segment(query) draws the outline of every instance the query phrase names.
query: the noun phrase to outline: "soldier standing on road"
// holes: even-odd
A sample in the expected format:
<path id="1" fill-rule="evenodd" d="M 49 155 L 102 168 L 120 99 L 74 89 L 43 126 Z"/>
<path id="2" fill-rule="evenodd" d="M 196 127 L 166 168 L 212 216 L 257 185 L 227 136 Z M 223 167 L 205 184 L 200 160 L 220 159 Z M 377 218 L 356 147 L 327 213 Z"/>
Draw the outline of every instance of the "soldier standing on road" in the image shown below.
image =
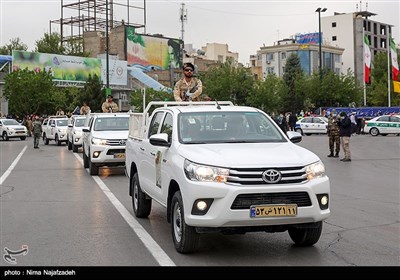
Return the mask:
<path id="1" fill-rule="evenodd" d="M 39 141 L 41 137 L 42 133 L 42 125 L 40 121 L 39 120 L 39 116 L 35 116 L 35 119 L 32 125 L 33 125 L 33 129 L 34 143 L 34 148 L 37 149 L 39 148 Z"/>
<path id="2" fill-rule="evenodd" d="M 329 145 L 330 153 L 327 157 L 339 157 L 340 147 L 340 132 L 339 121 L 335 110 L 334 109 L 330 115 L 329 114 L 328 121 L 328 125 L 327 132 L 329 139 Z M 334 155 L 334 150 L 336 150 L 336 152 Z M 333 148 L 336 147 L 336 149 Z"/>

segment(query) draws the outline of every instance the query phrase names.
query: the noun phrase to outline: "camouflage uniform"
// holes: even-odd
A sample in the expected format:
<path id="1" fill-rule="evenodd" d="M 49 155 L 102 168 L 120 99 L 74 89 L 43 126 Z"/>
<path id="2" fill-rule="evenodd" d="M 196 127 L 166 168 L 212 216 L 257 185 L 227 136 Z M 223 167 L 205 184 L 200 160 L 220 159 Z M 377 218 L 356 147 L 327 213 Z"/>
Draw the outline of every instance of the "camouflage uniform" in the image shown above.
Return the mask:
<path id="1" fill-rule="evenodd" d="M 34 148 L 39 148 L 39 141 L 41 137 L 42 133 L 42 125 L 38 118 L 33 122 L 32 126 L 33 126 L 34 146 Z"/>
<path id="2" fill-rule="evenodd" d="M 110 107 L 113 113 L 118 112 L 118 106 L 114 101 L 108 102 L 110 101 L 107 101 L 103 102 L 102 106 L 102 110 L 105 114 L 106 113 L 110 112 Z"/>
<path id="3" fill-rule="evenodd" d="M 183 76 L 175 85 L 174 90 L 174 95 L 175 101 L 189 101 L 189 98 L 186 93 L 189 91 L 191 95 L 191 100 L 194 101 L 200 101 L 200 96 L 202 92 L 202 81 L 196 78 L 192 78 L 188 84 Z"/>
<path id="4" fill-rule="evenodd" d="M 338 120 L 337 116 L 333 116 L 331 113 L 328 119 L 328 125 L 327 132 L 329 139 L 329 145 L 330 153 L 327 157 L 339 157 L 340 147 L 340 129 L 338 124 Z M 336 146 L 336 152 L 334 155 L 334 146 Z"/>

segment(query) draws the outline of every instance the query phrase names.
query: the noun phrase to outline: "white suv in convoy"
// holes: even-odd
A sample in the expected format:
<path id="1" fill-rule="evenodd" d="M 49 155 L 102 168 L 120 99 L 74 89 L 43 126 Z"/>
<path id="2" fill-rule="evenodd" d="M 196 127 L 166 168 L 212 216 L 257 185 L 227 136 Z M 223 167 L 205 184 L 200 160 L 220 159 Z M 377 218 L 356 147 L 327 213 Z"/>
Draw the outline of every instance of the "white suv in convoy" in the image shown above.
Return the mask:
<path id="1" fill-rule="evenodd" d="M 188 253 L 196 249 L 200 233 L 240 233 L 260 231 L 265 232 L 288 232 L 293 242 L 299 246 L 311 246 L 319 240 L 324 222 L 330 215 L 329 203 L 330 185 L 324 165 L 318 156 L 312 152 L 295 144 L 303 139 L 300 133 L 290 131 L 284 134 L 269 116 L 257 108 L 234 106 L 222 106 L 221 102 L 150 102 L 148 107 L 153 104 L 163 107 L 155 109 L 151 117 L 147 116 L 148 108 L 143 114 L 131 113 L 130 122 L 130 131 L 126 146 L 126 171 L 130 179 L 129 193 L 132 197 L 133 210 L 137 217 L 144 218 L 149 216 L 153 200 L 165 207 L 167 221 L 171 223 L 172 238 L 177 252 Z"/>
<path id="2" fill-rule="evenodd" d="M 100 166 L 125 166 L 125 147 L 129 129 L 129 114 L 125 113 L 91 113 L 87 115 L 83 129 L 83 158 L 84 168 L 89 168 L 90 175 L 98 175 Z"/>
<path id="3" fill-rule="evenodd" d="M 67 132 L 68 124 L 69 120 L 67 116 L 49 116 L 51 117 L 45 119 L 42 124 L 42 137 L 45 144 L 46 145 L 48 145 L 50 140 L 54 140 L 59 147 L 63 142 L 67 143 Z"/>
<path id="4" fill-rule="evenodd" d="M 7 141 L 11 138 L 20 138 L 21 140 L 25 140 L 27 136 L 27 128 L 20 123 L 18 122 L 14 119 L 0 119 L 0 134 L 3 139 L 3 140 Z"/>
<path id="5" fill-rule="evenodd" d="M 78 148 L 82 146 L 83 137 L 83 133 L 82 128 L 84 127 L 85 119 L 86 121 L 86 116 L 80 115 L 73 115 L 70 119 L 70 123 L 68 124 L 67 135 L 67 140 L 68 150 L 72 150 L 74 152 L 78 152 Z"/>

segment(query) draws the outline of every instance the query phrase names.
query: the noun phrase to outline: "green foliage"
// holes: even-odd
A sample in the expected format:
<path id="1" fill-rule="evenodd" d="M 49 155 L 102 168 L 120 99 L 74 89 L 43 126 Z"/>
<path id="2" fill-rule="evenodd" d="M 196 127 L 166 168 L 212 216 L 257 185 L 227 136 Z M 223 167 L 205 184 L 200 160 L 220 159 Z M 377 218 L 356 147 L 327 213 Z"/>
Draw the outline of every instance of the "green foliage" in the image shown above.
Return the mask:
<path id="1" fill-rule="evenodd" d="M 25 69 L 12 72 L 5 77 L 5 81 L 4 96 L 8 99 L 9 111 L 11 113 L 19 115 L 37 113 L 41 114 L 45 113 L 49 114 L 53 112 L 54 104 L 52 98 L 52 94 L 55 88 L 52 79 L 52 77 L 49 73 L 43 72 L 36 73 Z"/>
<path id="2" fill-rule="evenodd" d="M 106 98 L 105 91 L 106 90 L 102 88 L 102 84 L 99 77 L 96 75 L 93 76 L 89 75 L 89 77 L 82 91 L 78 98 L 80 106 L 81 104 L 82 106 L 83 102 L 87 102 L 87 103 L 91 109 L 92 112 L 102 112 L 101 107 Z"/>
<path id="3" fill-rule="evenodd" d="M 145 98 L 146 106 L 149 102 L 154 101 L 174 101 L 174 97 L 172 93 L 170 93 L 163 91 L 157 91 L 153 89 L 149 88 L 147 89 L 146 90 L 146 94 Z M 130 95 L 130 105 L 134 107 L 134 111 L 137 112 L 143 112 L 143 91 L 138 89 L 138 90 L 133 91 Z"/>
<path id="4" fill-rule="evenodd" d="M 66 41 L 63 46 L 64 50 L 64 54 L 67 55 L 73 56 L 88 57 L 90 56 L 90 53 L 86 51 L 84 51 L 84 45 L 83 38 L 71 38 Z"/>
<path id="5" fill-rule="evenodd" d="M 64 54 L 65 49 L 64 48 L 61 43 L 61 37 L 59 33 L 54 32 L 52 33 L 45 33 L 43 37 L 39 40 L 35 42 L 36 45 L 35 52 L 45 53 L 54 54 Z"/>
<path id="6" fill-rule="evenodd" d="M 217 100 L 229 101 L 230 100 L 239 105 L 245 105 L 247 97 L 253 90 L 254 86 L 254 79 L 249 70 L 242 67 L 233 67 L 232 63 L 228 59 L 228 61 L 211 69 L 207 72 L 200 76 L 203 84 L 203 94 Z"/>
<path id="7" fill-rule="evenodd" d="M 304 97 L 304 87 L 303 83 L 305 79 L 303 73 L 298 55 L 293 52 L 288 58 L 286 63 L 285 70 L 283 76 L 283 80 L 286 85 L 288 89 L 287 94 L 282 95 L 282 106 L 281 111 L 290 111 L 295 112 L 299 111 L 304 107 L 303 103 Z"/>
<path id="8" fill-rule="evenodd" d="M 3 55 L 12 55 L 12 50 L 21 50 L 26 51 L 28 48 L 26 44 L 24 44 L 18 37 L 10 40 L 10 43 L 0 47 L 0 54 Z"/>

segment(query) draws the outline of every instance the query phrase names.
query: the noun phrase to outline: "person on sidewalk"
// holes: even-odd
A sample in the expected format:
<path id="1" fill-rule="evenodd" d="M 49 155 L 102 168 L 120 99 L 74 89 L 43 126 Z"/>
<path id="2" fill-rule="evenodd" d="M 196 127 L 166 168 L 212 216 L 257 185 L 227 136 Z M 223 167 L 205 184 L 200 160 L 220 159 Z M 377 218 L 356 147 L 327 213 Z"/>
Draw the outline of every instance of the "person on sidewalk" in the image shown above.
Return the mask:
<path id="1" fill-rule="evenodd" d="M 35 119 L 32 125 L 33 127 L 34 144 L 34 148 L 37 149 L 39 148 L 39 141 L 42 135 L 42 124 L 39 119 L 39 116 L 35 116 Z"/>
<path id="2" fill-rule="evenodd" d="M 350 144 L 350 137 L 352 133 L 351 130 L 351 123 L 350 119 L 347 115 L 346 112 L 341 112 L 340 115 L 340 119 L 341 119 L 339 123 L 340 129 L 340 142 L 342 143 L 342 147 L 344 152 L 344 158 L 341 159 L 341 161 L 346 162 L 350 162 L 351 160 L 351 156 L 349 144 Z"/>

